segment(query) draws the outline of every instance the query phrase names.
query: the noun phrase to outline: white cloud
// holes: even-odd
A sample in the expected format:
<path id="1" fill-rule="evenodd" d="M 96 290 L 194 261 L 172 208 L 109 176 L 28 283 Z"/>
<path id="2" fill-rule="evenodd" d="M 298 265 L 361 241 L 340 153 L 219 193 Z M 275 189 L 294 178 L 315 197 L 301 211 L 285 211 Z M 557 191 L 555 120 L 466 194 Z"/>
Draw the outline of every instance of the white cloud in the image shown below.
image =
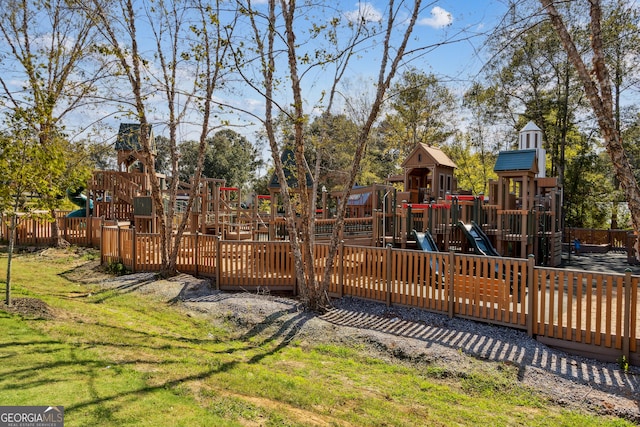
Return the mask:
<path id="1" fill-rule="evenodd" d="M 452 14 L 439 6 L 435 6 L 431 11 L 431 17 L 420 19 L 417 24 L 437 28 L 442 28 L 448 26 L 452 24 L 453 20 Z"/>
<path id="2" fill-rule="evenodd" d="M 345 12 L 344 14 L 347 19 L 352 22 L 360 21 L 361 20 L 369 22 L 380 22 L 383 17 L 382 13 L 377 10 L 371 3 L 367 2 L 360 2 L 356 4 L 356 10 Z"/>

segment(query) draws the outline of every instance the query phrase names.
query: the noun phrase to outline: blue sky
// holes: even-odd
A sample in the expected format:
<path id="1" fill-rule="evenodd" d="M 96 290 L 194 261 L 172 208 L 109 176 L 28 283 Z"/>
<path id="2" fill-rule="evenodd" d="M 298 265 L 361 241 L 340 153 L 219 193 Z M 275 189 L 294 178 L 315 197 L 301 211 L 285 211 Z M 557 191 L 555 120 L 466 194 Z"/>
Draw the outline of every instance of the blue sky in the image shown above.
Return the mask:
<path id="1" fill-rule="evenodd" d="M 487 53 L 484 47 L 486 35 L 501 18 L 505 8 L 503 0 L 444 0 L 440 1 L 425 1 L 408 49 L 418 49 L 419 53 L 408 56 L 404 66 L 410 66 L 435 75 L 457 95 L 461 95 L 470 86 L 487 59 Z M 371 0 L 366 2 L 340 1 L 324 15 L 299 15 L 296 22 L 299 33 L 296 40 L 304 40 L 305 34 L 303 29 L 310 19 L 326 20 L 330 14 L 339 15 L 347 19 L 354 19 L 361 15 L 371 22 L 384 22 L 388 1 Z M 365 83 L 376 80 L 379 69 L 381 49 L 378 45 L 364 47 L 357 58 L 352 59 L 345 80 L 359 92 L 373 91 L 372 86 Z M 305 75 L 302 82 L 307 113 L 313 113 L 313 107 L 322 96 L 322 90 L 328 90 L 333 74 L 315 67 L 311 72 Z M 265 101 L 256 93 L 243 88 L 240 81 L 235 89 L 243 94 L 229 98 L 220 93 L 216 95 L 230 104 L 242 107 L 261 115 Z M 253 140 L 258 127 L 254 125 L 246 128 L 235 128 Z M 183 138 L 196 139 L 198 130 L 190 131 L 188 127 L 183 127 Z M 291 94 L 285 91 L 279 100 L 283 105 L 291 104 Z M 281 61 L 279 72 L 281 76 L 288 74 L 287 64 Z M 162 121 L 161 112 L 152 119 Z M 354 94 L 343 89 L 346 97 Z M 237 115 L 226 116 L 233 121 Z M 309 52 L 315 46 L 306 46 Z M 411 7 L 411 0 L 405 7 Z M 368 87 L 362 88 L 362 82 Z M 397 30 L 403 29 L 401 24 Z"/>
<path id="2" fill-rule="evenodd" d="M 412 55 L 406 66 L 411 66 L 428 73 L 433 73 L 444 83 L 448 84 L 459 95 L 469 86 L 486 60 L 486 53 L 483 48 L 485 37 L 485 32 L 490 31 L 505 11 L 504 0 L 444 0 L 442 1 L 425 1 L 409 49 L 422 49 L 418 55 Z M 372 0 L 367 2 L 347 1 L 339 1 L 332 12 L 339 14 L 348 19 L 352 19 L 360 14 L 370 21 L 379 21 L 383 19 L 388 2 Z M 380 48 L 377 44 L 363 50 L 358 58 L 353 60 L 350 65 L 348 78 L 353 82 L 364 81 L 375 78 L 378 72 Z M 320 91 L 328 88 L 328 74 L 315 69 L 305 77 L 306 90 L 305 99 L 312 105 L 320 96 Z M 222 99 L 259 113 L 265 102 L 256 94 L 245 90 L 242 97 L 231 98 L 221 93 L 216 95 Z M 108 115 L 108 111 L 100 109 L 96 111 L 85 111 L 73 115 L 74 121 L 82 119 L 90 123 Z M 151 114 L 161 134 L 166 115 L 161 106 Z M 152 58 L 154 47 L 149 32 L 140 31 L 139 35 L 143 38 L 142 43 L 149 46 L 148 57 Z M 182 137 L 192 139 L 198 136 L 196 132 L 184 127 Z M 12 82 L 20 88 L 22 80 L 18 72 Z M 89 123 L 71 123 L 71 127 L 82 128 Z M 118 119 L 112 118 L 107 120 L 115 123 Z M 140 5 L 146 4 L 146 0 L 140 0 Z M 251 134 L 247 129 L 242 133 Z M 162 99 L 158 96 L 158 101 L 162 104 Z M 327 18 L 321 15 L 316 19 Z M 149 72 L 154 73 L 152 65 Z M 286 70 L 280 72 L 286 74 Z"/>
<path id="3" fill-rule="evenodd" d="M 461 95 L 471 84 L 478 74 L 485 62 L 487 55 L 484 45 L 486 36 L 501 18 L 506 8 L 502 0 L 445 0 L 423 2 L 422 10 L 407 50 L 415 52 L 407 56 L 402 68 L 398 71 L 399 75 L 405 67 L 413 67 L 426 73 L 436 75 L 442 83 L 447 84 L 456 94 Z M 364 2 L 339 2 L 334 9 L 329 9 L 322 14 L 310 16 L 313 12 L 299 16 L 296 21 L 298 32 L 296 40 L 300 42 L 299 55 L 305 50 L 311 54 L 316 45 L 306 43 L 304 30 L 309 21 L 318 23 L 337 15 L 352 21 L 361 15 L 372 25 L 385 22 L 389 2 L 372 0 Z M 345 79 L 350 82 L 352 86 L 361 87 L 363 82 L 376 81 L 380 66 L 381 39 L 377 38 L 376 44 L 362 46 L 357 56 L 351 60 Z M 300 64 L 300 71 L 303 75 L 302 82 L 307 111 L 312 111 L 313 105 L 321 96 L 322 91 L 328 89 L 333 76 L 332 71 L 314 67 L 307 73 L 303 73 L 306 65 Z M 252 106 L 258 110 L 264 104 L 255 93 L 245 92 L 245 97 L 241 100 L 243 107 Z M 276 66 L 283 77 L 289 72 L 284 60 Z M 399 15 L 400 18 L 407 17 L 412 2 L 408 1 Z M 400 24 L 396 30 L 401 33 L 403 29 L 404 21 L 399 19 Z M 283 94 L 285 104 L 292 102 Z M 345 40 L 347 33 L 338 34 Z M 399 39 L 395 39 L 395 45 L 399 44 Z"/>
<path id="4" fill-rule="evenodd" d="M 425 2 L 410 43 L 407 49 L 420 51 L 409 56 L 404 66 L 411 66 L 430 74 L 434 74 L 456 94 L 461 96 L 477 77 L 488 56 L 485 46 L 486 36 L 501 18 L 506 9 L 502 0 L 447 0 Z M 372 85 L 366 85 L 367 81 L 375 81 L 379 71 L 380 49 L 379 44 L 362 48 L 359 56 L 351 61 L 346 79 L 352 83 L 351 92 L 345 94 L 346 98 L 352 94 L 355 86 L 356 93 L 373 92 Z M 367 2 L 340 2 L 336 7 L 343 17 L 352 20 L 360 16 L 371 22 L 384 22 L 389 2 L 372 0 Z M 305 74 L 302 82 L 307 113 L 312 112 L 314 103 L 321 98 L 321 92 L 328 89 L 333 74 L 314 68 L 310 73 Z M 254 105 L 258 111 L 264 103 L 255 94 L 247 93 L 247 97 L 242 99 L 243 105 Z M 283 104 L 291 104 L 290 95 L 284 94 L 285 100 Z M 297 36 L 303 36 L 305 32 L 301 31 Z M 401 24 L 397 30 L 402 30 Z M 313 48 L 306 45 L 308 50 Z"/>
<path id="5" fill-rule="evenodd" d="M 485 46 L 486 36 L 501 18 L 505 10 L 503 0 L 445 0 L 423 2 L 423 7 L 407 50 L 416 52 L 407 56 L 402 68 L 398 70 L 398 75 L 402 73 L 404 67 L 413 67 L 428 74 L 434 74 L 457 95 L 461 96 L 477 77 L 488 56 Z M 357 57 L 352 59 L 344 79 L 351 87 L 338 89 L 347 97 L 373 91 L 372 82 L 376 82 L 380 64 L 380 38 L 376 44 L 362 47 Z M 340 2 L 335 9 L 327 13 L 339 14 L 350 21 L 362 15 L 370 23 L 385 22 L 389 2 L 372 0 L 365 2 Z M 322 91 L 328 89 L 333 76 L 331 70 L 323 70 L 314 67 L 309 73 L 305 73 L 302 81 L 307 113 L 313 112 L 314 105 L 322 96 Z M 246 96 L 241 101 L 243 106 L 251 105 L 258 111 L 264 103 L 255 93 L 245 92 Z M 291 104 L 290 94 L 283 93 L 283 104 Z M 287 74 L 286 63 L 280 62 L 280 73 Z M 300 44 L 309 51 L 314 48 L 301 40 Z M 297 23 L 303 29 L 305 17 L 299 17 Z M 304 31 L 300 28 L 297 40 L 304 39 Z M 397 29 L 401 33 L 404 28 L 402 23 Z M 325 15 L 314 19 L 329 19 Z M 410 7 L 412 2 L 408 1 L 405 8 Z M 305 70 L 305 65 L 300 65 L 301 70 Z M 404 14 L 408 18 L 408 8 Z M 339 107 L 332 112 L 338 112 Z"/>
<path id="6" fill-rule="evenodd" d="M 475 78 L 487 58 L 484 46 L 486 35 L 501 18 L 506 8 L 503 2 L 498 0 L 446 0 L 426 2 L 414 31 L 414 39 L 410 47 L 427 47 L 423 55 L 418 55 L 410 61 L 410 65 L 436 75 L 446 81 L 455 82 L 457 87 Z M 345 15 L 353 14 L 358 10 L 366 10 L 371 19 L 381 18 L 386 2 L 369 2 L 353 3 L 352 9 L 348 9 L 346 1 L 342 3 L 347 11 Z"/>
<path id="7" fill-rule="evenodd" d="M 416 60 L 416 63 L 423 63 L 426 68 L 445 79 L 467 81 L 476 75 L 484 63 L 486 53 L 483 48 L 486 35 L 500 19 L 506 8 L 502 2 L 493 0 L 450 0 L 434 2 L 433 6 L 428 6 L 429 16 L 424 12 L 415 31 L 422 43 L 439 43 L 451 39 L 451 44 L 445 44 L 435 48 L 423 58 Z"/>

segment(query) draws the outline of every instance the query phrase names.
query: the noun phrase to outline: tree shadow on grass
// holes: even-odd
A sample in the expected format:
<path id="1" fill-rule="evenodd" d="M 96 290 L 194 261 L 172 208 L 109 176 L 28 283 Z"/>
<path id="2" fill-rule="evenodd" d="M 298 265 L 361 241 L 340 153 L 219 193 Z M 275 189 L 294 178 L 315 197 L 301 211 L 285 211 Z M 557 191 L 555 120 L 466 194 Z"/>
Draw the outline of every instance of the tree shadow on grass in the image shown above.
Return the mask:
<path id="1" fill-rule="evenodd" d="M 627 399 L 640 394 L 640 376 L 630 372 L 623 372 L 615 363 L 604 363 L 567 354 L 539 344 L 531 345 L 535 339 L 528 337 L 525 332 L 494 325 L 486 325 L 462 319 L 452 318 L 442 314 L 422 312 L 419 320 L 412 320 L 412 310 L 395 307 L 388 309 L 381 308 L 384 304 L 373 302 L 361 302 L 361 305 L 373 305 L 369 310 L 359 311 L 335 308 L 320 317 L 334 325 L 345 326 L 412 339 L 424 344 L 424 350 L 420 350 L 413 355 L 404 354 L 402 348 L 386 349 L 401 357 L 428 357 L 428 349 L 433 346 L 440 346 L 456 350 L 480 359 L 512 364 L 518 367 L 518 377 L 521 381 L 533 369 L 543 370 L 565 379 L 590 387 L 597 386 L 608 393 Z M 502 328 L 501 334 L 495 334 L 491 329 Z M 365 311 L 376 312 L 384 314 L 370 314 Z M 636 399 L 639 409 L 640 399 Z M 378 343 L 384 347 L 384 342 Z"/>
<path id="2" fill-rule="evenodd" d="M 242 361 L 240 357 L 221 363 L 214 367 L 201 372 L 183 376 L 157 384 L 129 390 L 125 392 L 116 393 L 106 396 L 97 392 L 92 393 L 92 398 L 78 403 L 65 406 L 65 411 L 71 412 L 107 402 L 154 392 L 173 388 L 187 382 L 206 380 L 218 374 L 230 371 L 238 366 L 246 363 L 253 364 L 258 363 L 266 357 L 275 354 L 288 346 L 306 321 L 310 318 L 310 314 L 300 312 L 280 322 L 280 319 L 291 313 L 286 310 L 282 312 L 274 313 L 242 336 L 240 340 L 245 342 L 259 337 L 263 334 L 267 334 L 253 345 L 243 349 L 233 348 L 225 353 L 231 353 L 241 350 L 256 352 L 248 361 Z M 269 333 L 274 322 L 280 326 Z"/>
<path id="3" fill-rule="evenodd" d="M 241 365 L 258 363 L 263 359 L 280 351 L 288 345 L 311 315 L 303 312 L 296 313 L 290 310 L 282 310 L 269 316 L 237 339 L 230 341 L 227 349 L 222 349 L 218 352 L 230 354 L 242 350 L 249 351 L 248 360 L 241 354 L 231 360 L 217 359 L 210 365 L 199 365 L 193 361 L 185 367 L 194 373 L 155 383 L 163 377 L 162 370 L 169 364 L 184 370 L 185 365 L 180 352 L 191 348 L 204 354 L 217 354 L 196 347 L 213 341 L 191 338 L 164 336 L 141 330 L 118 326 L 101 324 L 100 327 L 114 329 L 114 333 L 105 335 L 117 336 L 125 333 L 132 337 L 140 334 L 140 341 L 137 345 L 115 342 L 93 343 L 90 336 L 82 337 L 79 342 L 68 343 L 52 340 L 44 341 L 4 343 L 4 350 L 14 355 L 10 357 L 24 357 L 26 348 L 32 348 L 27 352 L 40 353 L 42 345 L 54 344 L 58 348 L 52 349 L 52 353 L 59 352 L 60 356 L 52 355 L 56 360 L 49 362 L 23 365 L 4 373 L 13 380 L 3 386 L 3 390 L 19 389 L 23 391 L 48 385 L 54 386 L 70 381 L 82 381 L 87 392 L 83 400 L 65 405 L 65 411 L 70 414 L 76 411 L 86 411 L 89 407 L 94 416 L 107 421 L 117 413 L 119 407 L 130 401 L 139 399 L 141 395 L 148 395 L 158 391 L 171 389 L 185 383 L 207 380 L 218 374 L 230 371 Z M 140 366 L 154 366 L 154 384 L 130 388 L 124 391 L 112 392 L 105 385 L 109 375 L 117 375 L 124 370 L 136 371 L 144 378 L 145 369 L 140 370 Z M 116 355 L 114 360 L 109 360 L 109 348 L 115 346 L 131 347 L 134 351 L 137 347 L 151 349 L 151 357 L 137 357 L 133 354 Z M 156 357 L 161 355 L 165 345 L 168 350 L 179 350 L 161 361 Z M 165 339 L 166 343 L 152 344 L 153 337 Z M 238 348 L 237 343 L 253 341 L 252 345 Z M 175 373 L 174 368 L 168 368 L 167 374 Z M 66 376 L 73 371 L 73 377 Z M 12 346 L 17 351 L 11 352 Z M 190 345 L 184 346 L 186 340 Z M 106 360 L 101 354 L 107 355 Z"/>
<path id="4" fill-rule="evenodd" d="M 289 345 L 304 325 L 313 315 L 306 312 L 298 312 L 297 314 L 281 323 L 279 328 L 270 335 L 266 337 L 260 342 L 259 346 L 262 347 L 275 342 L 279 343 L 270 350 L 253 356 L 248 363 L 256 363 L 268 356 L 273 355 Z M 267 318 L 268 323 L 257 325 L 242 338 L 248 340 L 253 338 L 267 329 L 274 320 Z"/>

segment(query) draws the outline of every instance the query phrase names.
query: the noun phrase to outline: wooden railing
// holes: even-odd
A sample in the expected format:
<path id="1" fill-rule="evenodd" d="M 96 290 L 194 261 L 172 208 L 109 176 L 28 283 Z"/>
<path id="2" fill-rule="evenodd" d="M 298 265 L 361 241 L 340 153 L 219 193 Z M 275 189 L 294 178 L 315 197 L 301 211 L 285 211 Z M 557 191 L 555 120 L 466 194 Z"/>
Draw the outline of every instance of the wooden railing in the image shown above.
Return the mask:
<path id="1" fill-rule="evenodd" d="M 483 221 L 480 225 L 489 232 L 493 232 L 493 230 L 498 230 L 498 221 L 499 223 L 498 217 L 499 205 L 483 205 Z"/>
<path id="2" fill-rule="evenodd" d="M 447 228 L 451 227 L 453 216 L 458 217 L 459 215 L 452 213 L 451 205 L 441 204 L 431 204 L 424 208 L 411 208 L 408 213 L 409 222 L 406 226 L 407 230 L 414 229 L 421 231 L 426 229 L 432 234 L 440 234 L 445 232 Z M 401 224 L 403 218 L 399 217 L 396 220 L 397 224 Z"/>
<path id="3" fill-rule="evenodd" d="M 498 227 L 501 233 L 502 240 L 522 239 L 522 236 L 527 236 L 527 223 L 528 211 L 524 210 L 503 210 L 498 212 L 498 216 L 501 218 L 501 222 Z"/>
<path id="4" fill-rule="evenodd" d="M 114 191 L 114 196 L 133 204 L 133 197 L 145 193 L 150 190 L 149 185 L 147 185 L 148 179 L 146 174 L 140 173 L 134 173 L 111 171 L 98 171 L 93 174 L 91 184 L 92 190 L 99 191 Z"/>
<path id="5" fill-rule="evenodd" d="M 365 236 L 370 237 L 373 235 L 374 221 L 373 217 L 366 217 L 362 218 L 345 218 L 342 235 L 345 239 Z M 285 218 L 279 217 L 272 221 L 268 224 L 271 240 L 288 240 L 289 236 L 287 230 L 286 222 Z M 325 238 L 331 235 L 336 221 L 335 219 L 317 219 L 315 225 L 315 235 L 320 238 Z"/>

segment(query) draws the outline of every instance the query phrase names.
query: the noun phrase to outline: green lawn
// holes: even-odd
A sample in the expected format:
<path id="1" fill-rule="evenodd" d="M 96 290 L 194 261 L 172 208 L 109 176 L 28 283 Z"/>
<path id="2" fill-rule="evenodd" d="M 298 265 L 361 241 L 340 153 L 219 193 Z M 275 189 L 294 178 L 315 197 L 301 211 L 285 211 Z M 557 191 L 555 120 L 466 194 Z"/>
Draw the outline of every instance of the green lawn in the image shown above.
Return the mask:
<path id="1" fill-rule="evenodd" d="M 294 337 L 289 341 L 267 329 L 252 335 L 229 323 L 187 315 L 178 308 L 148 296 L 100 289 L 96 286 L 72 282 L 64 276 L 71 263 L 86 262 L 71 252 L 68 257 L 48 258 L 35 255 L 22 255 L 15 258 L 13 273 L 13 296 L 40 298 L 56 311 L 55 319 L 24 318 L 0 310 L 0 405 L 61 405 L 65 407 L 65 426 L 214 426 L 229 425 L 258 426 L 309 425 L 332 426 L 478 426 L 545 426 L 632 425 L 621 420 L 568 411 L 550 403 L 517 383 L 517 367 L 504 365 L 488 372 L 472 370 L 466 375 L 452 377 L 445 366 L 426 365 L 419 368 L 390 363 L 371 357 L 363 348 L 316 343 Z M 0 258 L 1 289 L 4 296 L 6 259 Z"/>

